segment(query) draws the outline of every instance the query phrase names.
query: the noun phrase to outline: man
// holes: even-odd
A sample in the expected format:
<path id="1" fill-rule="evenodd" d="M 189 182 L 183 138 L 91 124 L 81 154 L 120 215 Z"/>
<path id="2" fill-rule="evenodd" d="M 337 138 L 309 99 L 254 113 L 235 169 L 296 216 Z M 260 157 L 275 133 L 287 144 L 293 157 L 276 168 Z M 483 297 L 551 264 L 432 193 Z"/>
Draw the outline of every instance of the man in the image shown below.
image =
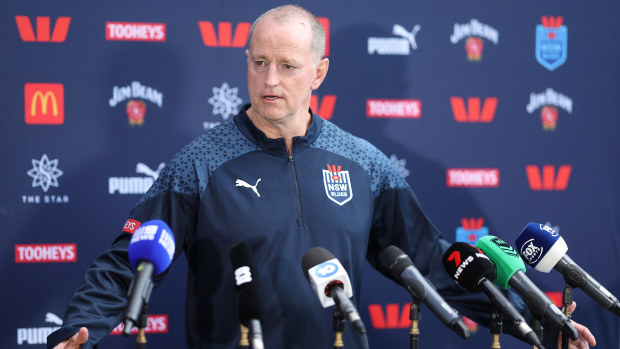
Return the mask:
<path id="1" fill-rule="evenodd" d="M 239 335 L 239 321 L 236 317 L 234 283 L 227 255 L 234 243 L 245 242 L 252 252 L 260 276 L 261 292 L 266 307 L 262 325 L 266 348 L 324 348 L 333 346 L 332 312 L 322 308 L 300 270 L 302 256 L 312 247 L 321 246 L 330 250 L 341 262 L 351 277 L 355 296 L 359 295 L 363 262 L 366 257 L 372 265 L 388 275 L 379 265 L 377 254 L 390 244 L 396 245 L 410 255 L 416 264 L 455 305 L 467 310 L 472 303 L 478 311 L 466 312 L 473 318 L 488 322 L 489 304 L 482 294 L 466 294 L 444 272 L 440 259 L 447 244 L 423 212 L 410 188 L 385 156 L 373 146 L 309 112 L 311 92 L 319 88 L 328 71 L 329 61 L 323 57 L 325 42 L 323 28 L 313 15 L 300 7 L 288 5 L 268 11 L 254 22 L 250 31 L 247 56 L 250 103 L 232 120 L 208 132 L 181 150 L 130 214 L 130 219 L 140 222 L 158 218 L 167 222 L 175 235 L 177 257 L 184 251 L 189 264 L 186 305 L 186 346 L 194 348 L 236 348 Z M 79 288 L 66 313 L 63 327 L 48 337 L 48 347 L 55 348 L 91 347 L 119 323 L 124 309 L 127 286 L 134 275 L 127 259 L 127 247 L 131 234 L 125 231 L 114 243 L 112 247 L 96 260 L 86 276 L 86 283 Z M 346 330 L 344 342 L 348 347 L 362 348 L 360 335 Z M 327 180 L 341 182 L 340 190 L 328 189 Z M 581 338 L 593 339 L 587 330 L 580 328 Z"/>

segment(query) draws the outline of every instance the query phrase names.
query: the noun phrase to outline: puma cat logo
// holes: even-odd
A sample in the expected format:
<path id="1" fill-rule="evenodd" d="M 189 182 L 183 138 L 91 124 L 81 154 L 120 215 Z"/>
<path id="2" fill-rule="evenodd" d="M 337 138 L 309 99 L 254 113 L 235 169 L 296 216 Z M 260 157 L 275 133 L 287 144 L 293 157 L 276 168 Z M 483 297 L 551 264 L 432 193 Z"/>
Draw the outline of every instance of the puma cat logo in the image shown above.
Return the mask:
<path id="1" fill-rule="evenodd" d="M 236 182 L 236 186 L 241 186 L 243 187 L 250 188 L 255 192 L 258 197 L 260 197 L 260 195 L 256 187 L 261 180 L 261 178 L 260 178 L 255 182 L 257 183 L 253 186 L 244 181 L 240 179 L 237 179 Z"/>

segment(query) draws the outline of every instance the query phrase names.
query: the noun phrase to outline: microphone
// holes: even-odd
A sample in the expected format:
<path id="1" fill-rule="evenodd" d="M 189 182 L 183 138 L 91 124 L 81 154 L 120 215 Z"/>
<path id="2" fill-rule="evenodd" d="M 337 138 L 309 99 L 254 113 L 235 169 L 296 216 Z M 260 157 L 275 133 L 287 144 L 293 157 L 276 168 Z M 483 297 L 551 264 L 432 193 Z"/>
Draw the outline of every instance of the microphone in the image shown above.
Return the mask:
<path id="1" fill-rule="evenodd" d="M 364 325 L 355 307 L 349 298 L 353 296 L 351 283 L 348 274 L 337 258 L 327 249 L 320 247 L 314 247 L 307 251 L 302 259 L 302 268 L 305 276 L 312 286 L 319 299 L 321 305 L 325 308 L 335 305 L 348 319 L 356 329 L 356 330 L 365 335 L 366 331 Z"/>
<path id="2" fill-rule="evenodd" d="M 525 227 L 516 240 L 517 249 L 523 258 L 529 265 L 542 272 L 549 273 L 551 269 L 555 269 L 563 274 L 566 284 L 574 288 L 580 288 L 589 296 L 604 308 L 620 317 L 620 304 L 617 298 L 574 262 L 566 253 L 568 249 L 567 245 L 563 238 L 556 231 L 551 228 L 541 224 L 531 222 Z"/>
<path id="3" fill-rule="evenodd" d="M 470 338 L 470 332 L 456 311 L 448 305 L 442 297 L 437 292 L 430 282 L 426 280 L 414 265 L 409 257 L 401 250 L 397 247 L 392 245 L 384 249 L 379 256 L 382 263 L 399 282 L 404 285 L 407 289 L 419 302 L 423 302 L 446 326 L 454 331 L 464 339 Z"/>
<path id="4" fill-rule="evenodd" d="M 264 349 L 261 325 L 263 318 L 263 303 L 259 289 L 258 276 L 250 250 L 243 241 L 234 245 L 229 252 L 230 259 L 232 264 L 236 287 L 238 304 L 238 312 L 241 323 L 245 326 L 250 329 L 251 336 L 250 340 L 254 349 Z"/>
<path id="5" fill-rule="evenodd" d="M 498 310 L 505 314 L 513 321 L 513 325 L 529 344 L 534 345 L 541 349 L 544 349 L 538 338 L 522 316 L 492 282 L 496 277 L 496 271 L 491 261 L 483 252 L 471 245 L 463 242 L 456 242 L 446 251 L 443 257 L 443 264 L 445 269 L 455 280 L 458 284 L 471 291 L 476 291 L 481 290 L 487 295 Z"/>
<path id="6" fill-rule="evenodd" d="M 560 311 L 560 310 L 525 274 L 526 269 L 524 264 L 517 251 L 504 241 L 498 237 L 489 235 L 479 239 L 475 246 L 480 249 L 494 262 L 497 272 L 497 278 L 493 281 L 497 286 L 507 289 L 511 286 L 519 292 L 535 317 L 540 320 L 544 319 L 548 321 L 556 328 L 564 333 L 570 338 L 574 340 L 578 339 L 578 332 L 572 325 L 570 319 Z"/>
<path id="7" fill-rule="evenodd" d="M 125 313 L 123 335 L 128 336 L 132 329 L 134 324 L 138 322 L 143 306 L 148 303 L 153 286 L 152 277 L 160 274 L 166 270 L 171 263 L 174 256 L 175 248 L 175 244 L 174 237 L 170 228 L 163 220 L 151 220 L 144 223 L 136 230 L 131 239 L 128 248 L 128 255 L 131 266 L 136 270 L 136 274 L 130 285 L 128 292 L 128 301 Z"/>

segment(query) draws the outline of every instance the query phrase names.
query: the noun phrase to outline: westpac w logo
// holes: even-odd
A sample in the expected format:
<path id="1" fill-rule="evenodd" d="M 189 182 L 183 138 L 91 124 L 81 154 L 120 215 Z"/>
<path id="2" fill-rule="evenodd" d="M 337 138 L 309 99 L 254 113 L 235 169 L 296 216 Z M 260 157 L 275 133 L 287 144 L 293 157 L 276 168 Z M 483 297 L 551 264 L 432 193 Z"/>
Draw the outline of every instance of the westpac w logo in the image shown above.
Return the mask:
<path id="1" fill-rule="evenodd" d="M 243 47 L 246 45 L 250 29 L 251 23 L 247 22 L 241 22 L 236 25 L 236 29 L 233 35 L 232 22 L 218 22 L 218 29 L 219 37 L 216 33 L 213 23 L 209 21 L 198 21 L 199 27 L 203 40 L 204 45 L 210 47 L 234 47 L 238 48 Z"/>
<path id="2" fill-rule="evenodd" d="M 535 191 L 563 191 L 567 188 L 572 170 L 572 165 L 561 165 L 557 171 L 554 165 L 544 165 L 541 170 L 537 165 L 526 165 L 526 171 L 530 188 Z"/>
<path id="3" fill-rule="evenodd" d="M 46 16 L 36 16 L 36 30 L 32 24 L 29 17 L 25 16 L 15 16 L 15 18 L 21 39 L 26 42 L 49 42 L 60 43 L 65 41 L 67 36 L 68 31 L 71 20 L 71 17 L 57 17 L 55 26 L 52 29 L 50 17 Z"/>
<path id="4" fill-rule="evenodd" d="M 326 194 L 329 199 L 341 206 L 350 201 L 353 196 L 352 188 L 350 180 L 349 171 L 342 171 L 340 165 L 327 165 L 328 170 L 322 170 L 323 176 L 323 180 Z"/>
<path id="5" fill-rule="evenodd" d="M 479 97 L 469 97 L 467 101 L 467 107 L 462 97 L 451 97 L 450 100 L 454 117 L 457 122 L 488 123 L 493 121 L 498 102 L 498 97 L 488 97 L 482 102 Z"/>

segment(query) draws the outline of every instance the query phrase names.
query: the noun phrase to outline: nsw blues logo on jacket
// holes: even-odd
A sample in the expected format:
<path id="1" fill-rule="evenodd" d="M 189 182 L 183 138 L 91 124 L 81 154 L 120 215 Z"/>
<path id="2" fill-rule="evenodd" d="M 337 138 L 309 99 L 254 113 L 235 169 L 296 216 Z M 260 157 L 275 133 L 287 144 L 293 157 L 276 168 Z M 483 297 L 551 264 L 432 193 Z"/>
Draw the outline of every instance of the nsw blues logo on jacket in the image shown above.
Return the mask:
<path id="1" fill-rule="evenodd" d="M 339 165 L 327 165 L 328 170 L 322 169 L 323 176 L 323 180 L 326 194 L 329 199 L 341 206 L 348 202 L 352 199 L 353 195 L 349 171 L 342 171 L 342 167 Z"/>

